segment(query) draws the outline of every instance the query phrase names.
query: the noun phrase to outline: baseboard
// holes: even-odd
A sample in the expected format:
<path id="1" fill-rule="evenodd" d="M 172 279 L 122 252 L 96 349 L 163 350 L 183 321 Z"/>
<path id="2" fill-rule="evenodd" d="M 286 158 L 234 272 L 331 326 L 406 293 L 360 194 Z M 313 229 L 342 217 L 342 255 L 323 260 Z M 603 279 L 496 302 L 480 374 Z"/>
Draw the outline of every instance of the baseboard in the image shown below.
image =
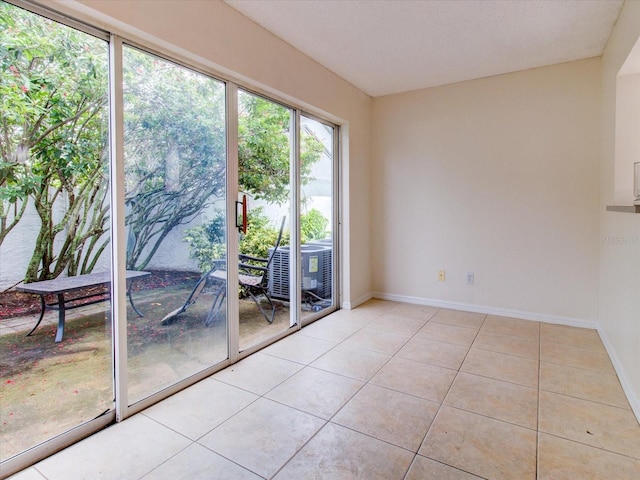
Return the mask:
<path id="1" fill-rule="evenodd" d="M 640 399 L 636 393 L 635 393 L 626 371 L 618 357 L 609 338 L 603 329 L 599 327 L 597 330 L 611 360 L 623 390 L 638 421 L 640 424 Z"/>
<path id="2" fill-rule="evenodd" d="M 343 301 L 341 305 L 341 308 L 349 310 L 351 310 L 373 298 L 374 298 L 374 295 L 370 292 L 354 300 L 349 302 L 345 302 Z"/>
<path id="3" fill-rule="evenodd" d="M 414 297 L 384 293 L 380 292 L 373 292 L 373 298 L 423 305 L 479 313 L 550 323 L 593 329 L 597 329 L 598 325 L 596 321 L 587 320 L 532 312 L 480 305 L 446 301 L 419 297 Z"/>

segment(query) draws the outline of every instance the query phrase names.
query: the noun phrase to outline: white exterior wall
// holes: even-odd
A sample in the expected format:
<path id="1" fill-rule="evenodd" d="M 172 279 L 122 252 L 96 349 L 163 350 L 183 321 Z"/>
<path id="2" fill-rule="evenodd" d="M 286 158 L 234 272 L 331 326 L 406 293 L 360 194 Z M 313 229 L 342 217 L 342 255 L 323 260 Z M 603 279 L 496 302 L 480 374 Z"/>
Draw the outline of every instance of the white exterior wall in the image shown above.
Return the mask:
<path id="1" fill-rule="evenodd" d="M 31 201 L 18 224 L 7 236 L 0 247 L 0 292 L 21 282 L 25 274 L 35 246 L 40 226 L 40 219 Z M 94 272 L 104 271 L 110 269 L 110 252 L 108 248 L 101 256 L 96 265 Z M 54 211 L 54 221 L 59 222 L 68 208 L 65 204 L 60 203 Z M 57 235 L 55 243 L 59 248 L 65 240 L 65 231 Z"/>

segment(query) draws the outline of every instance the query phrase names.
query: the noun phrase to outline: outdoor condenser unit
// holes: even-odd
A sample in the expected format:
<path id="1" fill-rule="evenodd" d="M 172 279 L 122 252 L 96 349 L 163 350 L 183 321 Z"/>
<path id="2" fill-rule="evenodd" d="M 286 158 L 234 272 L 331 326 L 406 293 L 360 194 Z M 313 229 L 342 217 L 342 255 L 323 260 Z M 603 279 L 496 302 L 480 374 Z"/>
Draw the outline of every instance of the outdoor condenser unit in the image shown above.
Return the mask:
<path id="1" fill-rule="evenodd" d="M 303 291 L 308 291 L 324 299 L 331 298 L 332 280 L 332 251 L 330 246 L 306 244 L 301 246 L 302 274 L 302 285 Z M 268 289 L 271 297 L 284 300 L 289 300 L 289 281 L 290 249 L 289 245 L 277 248 L 269 267 L 268 278 Z M 274 250 L 270 248 L 269 255 Z"/>

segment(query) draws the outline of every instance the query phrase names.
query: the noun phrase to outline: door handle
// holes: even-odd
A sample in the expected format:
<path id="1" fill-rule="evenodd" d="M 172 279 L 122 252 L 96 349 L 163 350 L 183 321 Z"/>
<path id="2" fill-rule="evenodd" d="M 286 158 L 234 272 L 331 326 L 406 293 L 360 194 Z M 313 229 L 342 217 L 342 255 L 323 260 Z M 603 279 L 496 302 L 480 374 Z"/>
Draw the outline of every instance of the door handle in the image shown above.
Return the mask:
<path id="1" fill-rule="evenodd" d="M 247 198 L 246 194 L 244 194 L 241 201 L 236 201 L 236 226 L 242 234 L 246 234 L 248 222 L 247 215 Z M 239 206 L 241 206 L 241 212 L 239 212 Z"/>

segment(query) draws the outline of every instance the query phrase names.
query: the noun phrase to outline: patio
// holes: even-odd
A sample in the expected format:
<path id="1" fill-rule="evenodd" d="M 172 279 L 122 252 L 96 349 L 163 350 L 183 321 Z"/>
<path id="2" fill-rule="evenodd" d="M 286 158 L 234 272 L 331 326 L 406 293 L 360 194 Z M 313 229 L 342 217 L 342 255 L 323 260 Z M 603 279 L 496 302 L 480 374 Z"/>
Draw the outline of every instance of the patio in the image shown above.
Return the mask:
<path id="1" fill-rule="evenodd" d="M 0 396 L 0 439 L 3 460 L 93 418 L 113 408 L 111 320 L 108 301 L 68 310 L 64 339 L 58 343 L 54 343 L 59 313 L 48 310 L 41 324 L 30 337 L 25 336 L 37 321 L 40 312 L 0 319 L 0 365 L 2 370 Z M 156 277 L 134 292 L 135 302 L 145 317 L 138 317 L 127 303 L 129 372 L 129 402 L 133 403 L 173 383 L 227 358 L 227 325 L 223 319 L 218 319 L 209 327 L 203 326 L 203 319 L 212 300 L 212 293 L 205 291 L 197 302 L 169 326 L 160 324 L 164 315 L 182 304 L 191 290 L 194 280 L 189 275 L 179 277 L 176 284 L 168 286 L 163 282 L 152 285 Z M 241 300 L 240 336 L 243 345 L 251 345 L 287 329 L 289 322 L 288 308 L 279 302 L 274 324 L 268 324 L 250 300 Z"/>

